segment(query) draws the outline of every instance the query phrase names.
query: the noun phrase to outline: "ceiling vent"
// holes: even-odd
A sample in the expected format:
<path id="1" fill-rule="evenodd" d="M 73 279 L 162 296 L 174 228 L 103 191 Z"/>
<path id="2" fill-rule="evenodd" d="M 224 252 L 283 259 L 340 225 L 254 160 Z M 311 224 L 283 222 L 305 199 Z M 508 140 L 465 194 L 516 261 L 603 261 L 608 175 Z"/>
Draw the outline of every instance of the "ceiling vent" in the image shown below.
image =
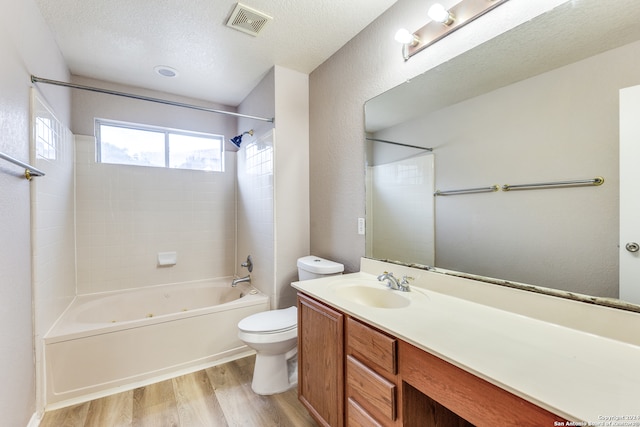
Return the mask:
<path id="1" fill-rule="evenodd" d="M 242 4 L 238 3 L 232 13 L 226 25 L 230 27 L 250 35 L 255 36 L 264 28 L 267 23 L 273 19 L 272 17 L 264 13 Z"/>

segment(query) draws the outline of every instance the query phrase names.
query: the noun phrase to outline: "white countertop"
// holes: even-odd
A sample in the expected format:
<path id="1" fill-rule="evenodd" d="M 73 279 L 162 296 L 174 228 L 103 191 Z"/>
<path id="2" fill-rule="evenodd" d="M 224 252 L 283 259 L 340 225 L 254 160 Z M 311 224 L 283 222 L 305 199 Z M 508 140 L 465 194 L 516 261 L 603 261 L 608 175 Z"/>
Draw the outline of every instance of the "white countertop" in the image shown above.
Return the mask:
<path id="1" fill-rule="evenodd" d="M 336 286 L 343 282 L 373 284 L 377 282 L 375 274 L 363 272 L 293 283 L 295 288 L 445 360 L 508 391 L 571 421 L 588 423 L 592 425 L 617 425 L 640 426 L 640 346 L 635 342 L 627 342 L 548 321 L 521 314 L 516 306 L 513 311 L 503 309 L 512 293 L 516 302 L 522 303 L 522 291 L 507 288 L 499 289 L 502 309 L 465 299 L 463 292 L 455 288 L 458 281 L 464 286 L 470 286 L 468 280 L 386 263 L 398 278 L 407 273 L 416 278 L 411 284 L 411 304 L 402 308 L 378 308 L 366 306 L 340 297 L 335 293 Z M 584 310 L 588 304 L 568 301 L 565 305 L 562 299 L 549 297 L 554 310 Z M 640 313 L 623 313 L 624 319 L 634 321 L 631 330 L 640 335 Z M 378 261 L 362 260 L 371 269 L 386 265 Z M 603 309 L 594 306 L 589 321 L 594 321 Z M 451 294 L 441 292 L 445 284 L 452 289 Z M 616 328 L 615 322 L 607 318 L 610 327 Z"/>

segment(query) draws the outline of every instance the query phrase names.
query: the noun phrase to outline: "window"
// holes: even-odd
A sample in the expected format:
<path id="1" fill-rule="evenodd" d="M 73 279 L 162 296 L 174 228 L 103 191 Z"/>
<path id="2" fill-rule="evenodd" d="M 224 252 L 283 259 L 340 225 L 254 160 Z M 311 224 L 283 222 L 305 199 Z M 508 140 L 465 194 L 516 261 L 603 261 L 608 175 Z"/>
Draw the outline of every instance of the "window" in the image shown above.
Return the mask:
<path id="1" fill-rule="evenodd" d="M 58 138 L 58 133 L 54 130 L 55 122 L 51 117 L 45 117 L 38 114 L 35 118 L 35 144 L 37 157 L 43 159 L 56 160 L 56 150 Z"/>
<path id="2" fill-rule="evenodd" d="M 223 171 L 223 163 L 222 159 L 224 137 L 217 135 L 200 133 L 135 124 L 96 119 L 97 162 L 119 164 L 213 171 Z"/>
<path id="3" fill-rule="evenodd" d="M 246 145 L 245 155 L 246 161 L 246 172 L 250 175 L 269 175 L 273 174 L 273 151 L 271 145 L 260 141 L 258 142 L 252 142 Z"/>

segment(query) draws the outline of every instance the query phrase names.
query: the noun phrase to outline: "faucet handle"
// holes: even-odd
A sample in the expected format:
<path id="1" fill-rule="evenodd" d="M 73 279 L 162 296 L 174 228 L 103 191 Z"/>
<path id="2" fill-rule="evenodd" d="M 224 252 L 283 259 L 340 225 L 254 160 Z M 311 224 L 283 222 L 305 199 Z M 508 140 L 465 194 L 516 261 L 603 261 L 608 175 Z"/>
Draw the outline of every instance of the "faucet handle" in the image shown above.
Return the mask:
<path id="1" fill-rule="evenodd" d="M 411 280 L 415 280 L 415 278 L 413 277 L 408 276 L 404 275 L 402 278 L 401 282 L 399 283 L 399 287 L 402 291 L 406 292 L 410 290 L 409 285 L 409 281 Z"/>
<path id="2" fill-rule="evenodd" d="M 242 263 L 241 262 L 241 267 L 243 267 L 247 268 L 250 273 L 251 273 L 253 269 L 253 265 L 251 255 L 248 255 L 246 261 Z"/>

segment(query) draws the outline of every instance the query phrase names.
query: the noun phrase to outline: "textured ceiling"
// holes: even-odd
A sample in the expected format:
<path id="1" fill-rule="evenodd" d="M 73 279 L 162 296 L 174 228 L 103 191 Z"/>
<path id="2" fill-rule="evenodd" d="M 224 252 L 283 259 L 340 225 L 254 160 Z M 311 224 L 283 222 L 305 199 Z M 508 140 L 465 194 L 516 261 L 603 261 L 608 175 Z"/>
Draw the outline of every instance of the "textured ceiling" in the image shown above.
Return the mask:
<path id="1" fill-rule="evenodd" d="M 240 103 L 272 66 L 277 65 L 305 73 L 311 72 L 393 4 L 397 0 L 246 0 L 241 3 L 274 17 L 255 38 L 225 25 L 237 2 L 228 0 L 35 0 L 52 31 L 72 74 L 197 98 L 234 106 Z M 176 78 L 161 77 L 152 70 L 159 64 L 179 70 Z"/>

